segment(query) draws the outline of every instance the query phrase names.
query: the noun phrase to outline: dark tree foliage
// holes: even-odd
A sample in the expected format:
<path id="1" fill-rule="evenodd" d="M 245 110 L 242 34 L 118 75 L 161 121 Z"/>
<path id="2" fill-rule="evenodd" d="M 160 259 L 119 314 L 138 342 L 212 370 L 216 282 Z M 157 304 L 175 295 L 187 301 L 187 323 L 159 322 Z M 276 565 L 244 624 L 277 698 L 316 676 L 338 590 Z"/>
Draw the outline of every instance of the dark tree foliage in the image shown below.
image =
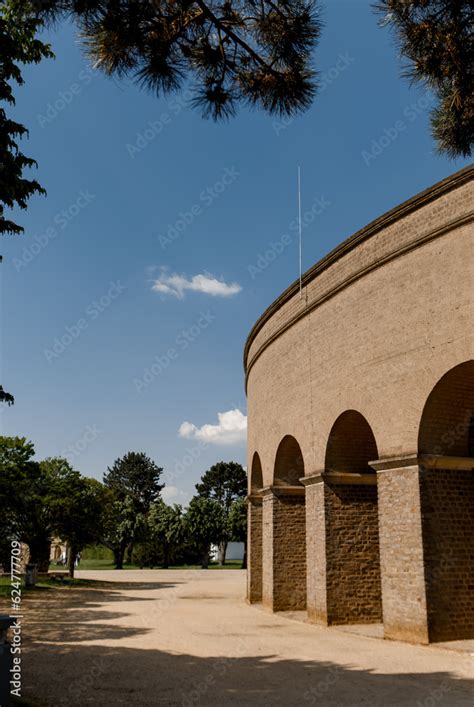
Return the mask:
<path id="1" fill-rule="evenodd" d="M 50 530 L 49 515 L 42 502 L 49 489 L 38 462 L 33 460 L 34 452 L 34 445 L 24 438 L 0 436 L 0 488 L 1 510 L 0 517 L 1 563 L 8 568 L 10 543 L 13 538 L 18 539 L 30 545 L 31 561 L 41 563 L 46 562 L 49 554 L 49 540 Z"/>
<path id="2" fill-rule="evenodd" d="M 43 472 L 50 478 L 51 490 L 48 502 L 54 533 L 67 543 L 69 548 L 68 568 L 70 577 L 74 576 L 75 561 L 79 553 L 88 545 L 99 542 L 103 537 L 105 524 L 104 511 L 109 492 L 100 482 L 95 479 L 85 477 L 73 469 L 67 460 L 62 458 L 49 458 L 40 463 Z"/>
<path id="3" fill-rule="evenodd" d="M 36 34 L 42 22 L 32 16 L 30 3 L 16 0 L 0 3 L 0 235 L 5 233 L 18 234 L 23 232 L 23 228 L 5 216 L 5 209 L 17 208 L 26 209 L 28 200 L 34 193 L 45 194 L 44 190 L 36 180 L 31 180 L 24 177 L 24 170 L 37 165 L 34 160 L 24 155 L 20 149 L 17 141 L 29 133 L 25 126 L 8 118 L 3 104 L 14 105 L 13 84 L 22 85 L 23 81 L 20 65 L 24 64 L 39 63 L 43 57 L 53 56 L 49 47 L 36 38 Z"/>
<path id="4" fill-rule="evenodd" d="M 247 478 L 246 473 L 241 465 L 235 462 L 225 462 L 221 461 L 212 466 L 209 470 L 205 472 L 201 479 L 201 483 L 196 484 L 196 489 L 198 493 L 198 497 L 216 501 L 221 507 L 224 513 L 226 520 L 226 530 L 223 534 L 219 544 L 219 550 L 218 554 L 219 564 L 224 565 L 225 561 L 228 541 L 230 540 L 229 529 L 227 521 L 229 514 L 234 503 L 246 496 L 247 490 Z"/>
<path id="5" fill-rule="evenodd" d="M 247 490 L 247 476 L 245 471 L 241 465 L 233 461 L 229 462 L 221 461 L 212 466 L 202 477 L 200 483 L 196 484 L 196 488 L 199 497 L 212 499 L 218 502 L 222 507 L 227 517 L 233 503 L 237 500 L 246 496 Z"/>
<path id="6" fill-rule="evenodd" d="M 4 390 L 2 386 L 0 384 L 0 402 L 6 403 L 9 406 L 14 404 L 14 396 Z"/>
<path id="7" fill-rule="evenodd" d="M 180 89 L 186 83 L 195 85 L 195 105 L 202 109 L 204 115 L 219 118 L 234 115 L 238 103 L 244 102 L 263 108 L 271 113 L 292 114 L 308 108 L 315 93 L 315 76 L 310 64 L 310 57 L 320 35 L 321 25 L 318 17 L 316 0 L 188 0 L 181 2 L 174 0 L 37 0 L 34 4 L 41 19 L 52 21 L 65 17 L 75 19 L 79 27 L 87 53 L 95 64 L 108 74 L 133 77 L 137 82 L 158 93 Z"/>
<path id="8" fill-rule="evenodd" d="M 201 565 L 205 570 L 208 566 L 209 560 L 209 553 L 211 544 L 219 544 L 225 535 L 227 522 L 222 506 L 214 500 L 208 498 L 198 497 L 194 497 L 190 503 L 185 518 L 185 524 L 186 530 L 199 552 L 201 558 Z"/>
<path id="9" fill-rule="evenodd" d="M 240 542 L 244 543 L 244 556 L 241 568 L 246 569 L 247 565 L 247 499 L 241 498 L 232 505 L 229 515 L 228 522 L 230 535 L 230 539 L 235 542 Z"/>
<path id="10" fill-rule="evenodd" d="M 474 6 L 471 0 L 383 0 L 377 4 L 377 8 L 384 16 L 382 24 L 390 26 L 396 35 L 402 56 L 406 61 L 404 74 L 414 82 L 424 82 L 436 95 L 438 102 L 431 114 L 432 131 L 439 151 L 453 157 L 471 155 L 474 138 Z"/>
<path id="11" fill-rule="evenodd" d="M 144 453 L 130 452 L 121 458 L 117 459 L 104 475 L 104 484 L 113 491 L 118 500 L 124 501 L 127 497 L 133 499 L 137 513 L 147 513 L 152 503 L 159 499 L 161 490 L 165 485 L 158 483 L 163 469 L 159 466 Z"/>

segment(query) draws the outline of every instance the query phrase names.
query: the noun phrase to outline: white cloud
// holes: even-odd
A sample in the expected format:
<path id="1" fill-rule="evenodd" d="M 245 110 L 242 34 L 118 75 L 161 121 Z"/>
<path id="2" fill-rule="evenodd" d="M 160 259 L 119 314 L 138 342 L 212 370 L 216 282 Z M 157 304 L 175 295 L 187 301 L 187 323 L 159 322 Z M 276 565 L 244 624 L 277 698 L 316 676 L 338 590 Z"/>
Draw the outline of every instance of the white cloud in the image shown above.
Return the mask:
<path id="1" fill-rule="evenodd" d="M 176 486 L 166 485 L 161 492 L 161 496 L 165 502 L 165 503 L 169 505 L 176 502 L 186 503 L 189 499 L 188 494 L 187 494 Z"/>
<path id="2" fill-rule="evenodd" d="M 247 425 L 247 417 L 238 409 L 234 409 L 226 412 L 218 413 L 218 425 L 206 424 L 199 428 L 192 423 L 186 421 L 182 423 L 179 429 L 179 436 L 186 438 L 192 438 L 207 442 L 211 444 L 221 445 L 236 444 L 246 441 Z"/>
<path id="3" fill-rule="evenodd" d="M 232 296 L 240 292 L 242 288 L 238 283 L 232 283 L 228 284 L 220 280 L 209 274 L 197 274 L 188 279 L 185 275 L 169 274 L 163 270 L 159 278 L 155 280 L 151 290 L 183 300 L 186 290 L 199 292 L 213 296 L 226 297 Z"/>

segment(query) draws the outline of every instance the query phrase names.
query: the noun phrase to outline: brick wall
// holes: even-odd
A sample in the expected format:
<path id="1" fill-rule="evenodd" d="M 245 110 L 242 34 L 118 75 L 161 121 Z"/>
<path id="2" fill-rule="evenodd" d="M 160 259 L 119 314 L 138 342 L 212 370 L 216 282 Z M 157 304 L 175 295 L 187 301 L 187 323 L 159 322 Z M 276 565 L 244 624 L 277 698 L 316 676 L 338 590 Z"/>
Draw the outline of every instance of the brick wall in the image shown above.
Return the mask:
<path id="1" fill-rule="evenodd" d="M 304 495 L 277 496 L 273 495 L 264 496 L 263 525 L 263 605 L 275 611 L 306 609 L 306 527 Z"/>
<path id="2" fill-rule="evenodd" d="M 258 503 L 250 501 L 248 505 L 248 560 L 247 583 L 247 597 L 250 603 L 259 602 L 262 600 L 262 519 L 263 514 L 262 503 Z"/>
<path id="3" fill-rule="evenodd" d="M 442 641 L 474 637 L 474 473 L 468 470 L 443 469 L 422 469 L 420 482 L 423 540 L 425 567 L 429 637 L 431 641 Z"/>
<path id="4" fill-rule="evenodd" d="M 377 485 L 325 485 L 326 556 L 327 610 L 329 624 L 372 623 L 382 621 L 382 615 L 378 520 Z"/>
<path id="5" fill-rule="evenodd" d="M 274 558 L 274 532 L 273 512 L 274 500 L 273 495 L 268 493 L 263 495 L 262 516 L 262 603 L 265 608 L 273 610 L 274 606 L 273 570 Z"/>
<path id="6" fill-rule="evenodd" d="M 427 454 L 466 455 L 468 422 L 466 408 L 459 407 L 466 372 L 433 401 L 431 418 L 420 434 L 420 425 L 429 396 L 439 379 L 458 365 L 474 358 L 472 283 L 474 279 L 474 259 L 465 256 L 472 248 L 473 225 L 472 221 L 473 169 L 454 176 L 399 209 L 395 216 L 382 219 L 339 251 L 338 255 L 303 281 L 303 298 L 296 288 L 280 299 L 261 328 L 252 335 L 248 348 L 248 465 L 251 470 L 254 452 L 259 452 L 264 487 L 275 483 L 275 459 L 280 442 L 289 434 L 297 440 L 307 477 L 325 467 L 327 446 L 335 421 L 346 411 L 356 411 L 364 417 L 373 432 L 378 458 L 383 460 Z M 418 465 L 392 468 L 377 475 L 380 554 L 385 631 L 388 637 L 428 642 L 427 610 Z M 322 524 L 328 522 L 328 511 L 320 496 L 325 485 L 307 486 L 308 549 L 308 612 L 311 620 L 325 622 L 330 612 L 322 586 L 327 585 L 325 552 L 336 558 L 336 548 L 328 550 Z M 273 608 L 276 592 L 286 596 L 284 572 L 277 574 L 289 549 L 304 547 L 304 539 L 296 545 L 284 531 L 285 510 L 274 514 L 275 501 L 268 499 L 263 508 L 263 603 Z M 348 460 L 363 470 L 352 447 L 351 457 L 335 460 L 346 468 Z M 430 586 L 430 608 L 438 601 Z M 301 578 L 301 562 L 294 571 Z M 289 512 L 288 525 L 295 525 Z"/>
<path id="7" fill-rule="evenodd" d="M 325 491 L 323 483 L 316 483 L 307 486 L 305 492 L 306 496 L 307 572 L 307 611 L 309 621 L 323 625 L 328 625 L 327 608 L 326 573 L 326 531 L 325 508 Z"/>
<path id="8" fill-rule="evenodd" d="M 428 643 L 428 634 L 424 567 L 418 466 L 387 470 L 377 474 L 381 574 L 384 633 L 386 637 L 411 642 Z"/>

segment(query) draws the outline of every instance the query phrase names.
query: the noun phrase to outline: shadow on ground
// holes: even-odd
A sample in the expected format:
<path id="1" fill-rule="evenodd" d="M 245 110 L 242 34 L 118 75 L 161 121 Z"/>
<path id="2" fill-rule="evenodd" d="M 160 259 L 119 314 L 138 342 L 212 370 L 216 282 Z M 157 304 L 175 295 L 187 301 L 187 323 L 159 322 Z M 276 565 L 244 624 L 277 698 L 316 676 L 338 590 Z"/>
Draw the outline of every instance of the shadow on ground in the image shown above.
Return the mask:
<path id="1" fill-rule="evenodd" d="M 424 705 L 472 705 L 472 687 L 467 680 L 456 679 L 448 673 L 439 672 L 426 674 L 378 674 L 328 662 L 277 660 L 272 655 L 228 658 L 218 657 L 203 658 L 184 654 L 174 655 L 163 651 L 76 645 L 47 647 L 37 644 L 30 647 L 25 656 L 25 664 L 32 667 L 24 674 L 27 680 L 24 695 L 40 699 L 44 705 L 95 705 L 99 706 L 128 705 L 294 705 Z M 51 681 L 61 682 L 60 692 L 52 686 Z"/>
<path id="2" fill-rule="evenodd" d="M 120 595 L 120 584 L 105 586 L 101 583 L 92 589 L 84 588 L 76 598 L 74 589 L 52 593 L 56 600 L 65 601 L 64 611 L 56 612 L 50 597 L 44 594 L 27 603 L 23 659 L 23 696 L 32 700 L 32 704 L 73 706 L 158 705 L 264 705 L 408 705 L 427 707 L 442 705 L 472 705 L 472 683 L 446 672 L 384 674 L 355 667 L 347 657 L 344 665 L 312 660 L 290 660 L 271 655 L 249 655 L 241 634 L 232 642 L 234 657 L 198 657 L 199 645 L 189 647 L 188 652 L 176 654 L 162 650 L 104 645 L 100 641 L 109 642 L 146 635 L 150 630 L 146 625 L 129 627 L 106 623 L 117 618 L 126 619 L 129 615 L 125 609 L 129 601 L 150 601 L 149 597 L 140 597 L 141 585 L 132 585 L 134 597 Z M 107 611 L 103 604 L 115 599 L 121 600 L 121 612 Z M 170 587 L 155 582 L 153 588 Z M 97 642 L 93 645 L 84 645 L 84 640 Z M 159 603 L 159 592 L 153 601 Z"/>

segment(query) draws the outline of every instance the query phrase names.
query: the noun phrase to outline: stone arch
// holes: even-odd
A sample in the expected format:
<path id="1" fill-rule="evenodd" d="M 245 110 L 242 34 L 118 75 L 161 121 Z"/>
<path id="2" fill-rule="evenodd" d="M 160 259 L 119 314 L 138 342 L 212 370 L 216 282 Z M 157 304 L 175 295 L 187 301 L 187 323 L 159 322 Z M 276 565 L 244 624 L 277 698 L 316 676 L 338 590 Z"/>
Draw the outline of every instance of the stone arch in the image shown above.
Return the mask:
<path id="1" fill-rule="evenodd" d="M 428 635 L 430 641 L 437 641 L 474 638 L 474 594 L 471 589 L 474 584 L 474 543 L 472 531 L 474 524 L 474 464 L 472 444 L 474 401 L 474 361 L 470 360 L 460 364 L 448 371 L 436 384 L 427 398 L 421 418 L 418 437 L 420 461 L 420 495 L 426 592 Z"/>
<path id="2" fill-rule="evenodd" d="M 300 446 L 296 439 L 290 435 L 286 435 L 281 441 L 277 450 L 275 459 L 273 481 L 274 485 L 291 486 L 297 486 L 302 484 L 300 480 L 304 475 L 304 460 Z"/>
<path id="3" fill-rule="evenodd" d="M 464 457 L 473 456 L 473 440 L 474 386 L 474 361 L 470 360 L 456 366 L 447 372 L 434 387 L 428 397 L 424 407 L 420 423 L 418 439 L 418 450 L 420 454 L 427 454 Z"/>
<path id="4" fill-rule="evenodd" d="M 263 506 L 263 604 L 274 611 L 295 610 L 304 610 L 306 606 L 306 542 L 305 489 L 300 480 L 304 475 L 304 462 L 300 445 L 292 435 L 286 435 L 279 444 L 276 452 L 273 473 L 273 485 L 264 491 Z"/>
<path id="5" fill-rule="evenodd" d="M 255 450 L 252 460 L 250 475 L 250 489 L 252 493 L 256 493 L 260 491 L 263 487 L 263 474 L 261 462 L 259 454 Z"/>
<path id="6" fill-rule="evenodd" d="M 327 624 L 373 623 L 382 621 L 382 600 L 376 474 L 368 464 L 378 458 L 377 445 L 371 427 L 363 415 L 355 410 L 346 410 L 334 422 L 327 442 L 324 471 L 326 568 L 327 604 Z"/>
<path id="7" fill-rule="evenodd" d="M 262 504 L 263 472 L 259 454 L 255 451 L 253 455 L 250 471 L 250 493 L 248 501 L 248 561 L 247 584 L 247 595 L 250 603 L 260 602 L 262 599 L 262 573 L 263 569 L 262 552 L 263 539 L 262 536 L 263 531 Z"/>
<path id="8" fill-rule="evenodd" d="M 337 418 L 330 432 L 326 448 L 325 469 L 326 473 L 375 473 L 368 463 L 378 458 L 377 446 L 372 429 L 364 416 L 356 410 L 347 410 Z"/>

